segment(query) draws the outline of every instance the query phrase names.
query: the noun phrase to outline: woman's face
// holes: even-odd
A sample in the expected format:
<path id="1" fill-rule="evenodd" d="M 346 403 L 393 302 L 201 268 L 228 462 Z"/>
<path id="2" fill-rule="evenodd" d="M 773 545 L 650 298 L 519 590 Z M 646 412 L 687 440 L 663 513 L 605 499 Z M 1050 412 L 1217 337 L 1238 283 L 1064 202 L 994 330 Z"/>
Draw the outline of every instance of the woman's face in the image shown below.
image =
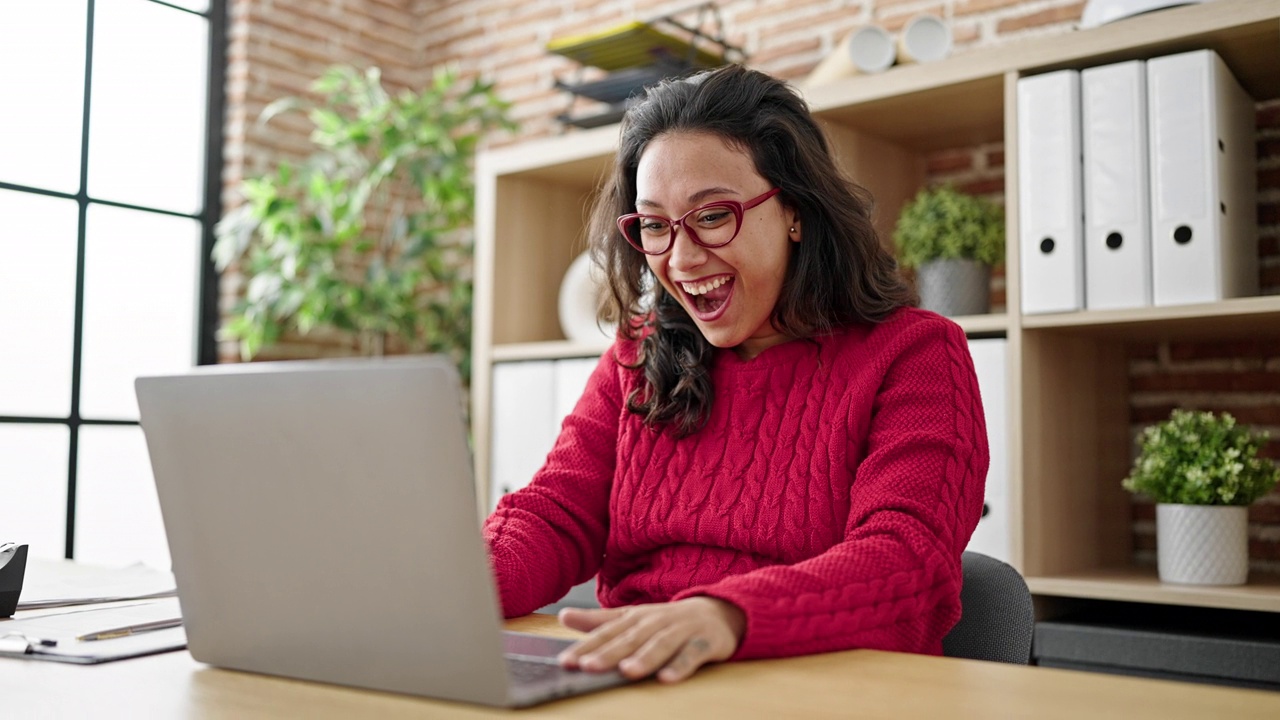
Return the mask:
<path id="1" fill-rule="evenodd" d="M 645 255 L 650 268 L 666 290 L 682 304 L 707 340 L 718 348 L 735 348 L 740 356 L 748 359 L 787 339 L 769 321 L 779 298 L 793 242 L 800 241 L 799 219 L 795 212 L 783 206 L 777 195 L 744 212 L 739 232 L 730 244 L 710 249 L 693 242 L 684 226 L 677 229 L 673 246 L 662 255 Z M 661 135 L 650 142 L 638 161 L 636 212 L 676 219 L 696 208 L 718 200 L 735 200 L 743 204 L 774 188 L 756 170 L 752 157 L 716 135 L 704 133 L 678 132 Z M 694 215 L 687 220 L 694 225 Z"/>

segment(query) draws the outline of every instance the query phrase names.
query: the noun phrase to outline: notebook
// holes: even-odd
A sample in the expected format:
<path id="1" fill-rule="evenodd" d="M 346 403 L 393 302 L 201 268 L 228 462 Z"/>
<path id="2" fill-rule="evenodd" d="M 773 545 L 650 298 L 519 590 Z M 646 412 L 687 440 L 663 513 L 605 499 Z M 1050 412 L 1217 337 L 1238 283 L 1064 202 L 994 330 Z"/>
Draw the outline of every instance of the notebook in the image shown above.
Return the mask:
<path id="1" fill-rule="evenodd" d="M 190 653 L 196 660 L 220 667 L 358 687 L 514 708 L 625 683 L 617 673 L 593 674 L 561 669 L 553 658 L 569 641 L 504 633 L 493 581 L 481 535 L 458 376 L 451 363 L 439 356 L 377 360 L 301 361 L 199 367 L 182 375 L 138 378 L 135 387 L 166 530 Z"/>

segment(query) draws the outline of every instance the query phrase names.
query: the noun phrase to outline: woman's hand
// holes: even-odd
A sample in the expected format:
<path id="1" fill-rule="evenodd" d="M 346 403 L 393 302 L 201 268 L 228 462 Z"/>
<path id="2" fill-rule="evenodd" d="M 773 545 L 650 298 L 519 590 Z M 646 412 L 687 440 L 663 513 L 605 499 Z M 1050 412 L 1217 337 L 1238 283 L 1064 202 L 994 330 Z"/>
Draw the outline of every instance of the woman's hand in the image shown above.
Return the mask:
<path id="1" fill-rule="evenodd" d="M 634 679 L 645 677 L 655 672 L 661 682 L 676 682 L 689 676 L 702 664 L 728 659 L 736 651 L 745 630 L 745 616 L 737 606 L 715 598 L 695 597 L 673 602 L 594 610 L 566 608 L 558 616 L 564 626 L 591 634 L 561 653 L 559 658 L 562 666 L 596 672 L 616 669 L 624 676 Z"/>

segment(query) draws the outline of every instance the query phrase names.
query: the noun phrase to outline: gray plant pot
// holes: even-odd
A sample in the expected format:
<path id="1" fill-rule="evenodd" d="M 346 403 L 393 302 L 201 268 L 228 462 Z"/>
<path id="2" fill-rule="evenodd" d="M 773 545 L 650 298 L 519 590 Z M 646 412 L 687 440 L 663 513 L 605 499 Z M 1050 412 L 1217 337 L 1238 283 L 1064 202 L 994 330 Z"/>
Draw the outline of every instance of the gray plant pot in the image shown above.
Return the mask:
<path id="1" fill-rule="evenodd" d="M 1240 585 L 1246 582 L 1248 573 L 1247 506 L 1213 506 L 1170 504 L 1157 504 L 1157 556 L 1159 576 L 1162 582 L 1202 585 Z"/>
<path id="2" fill-rule="evenodd" d="M 917 281 L 922 308 L 950 317 L 957 316 L 985 314 L 990 311 L 990 266 L 977 261 L 964 259 L 940 259 L 927 262 L 918 268 Z"/>

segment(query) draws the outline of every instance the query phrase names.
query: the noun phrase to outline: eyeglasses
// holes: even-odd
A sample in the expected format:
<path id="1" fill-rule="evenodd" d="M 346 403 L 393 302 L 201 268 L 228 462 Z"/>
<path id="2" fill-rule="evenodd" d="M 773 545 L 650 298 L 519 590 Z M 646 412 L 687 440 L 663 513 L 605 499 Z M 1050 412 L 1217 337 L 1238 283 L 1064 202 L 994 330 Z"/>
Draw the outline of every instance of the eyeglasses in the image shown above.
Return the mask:
<path id="1" fill-rule="evenodd" d="M 617 219 L 617 226 L 626 240 L 640 252 L 650 255 L 660 255 L 665 253 L 673 246 L 678 228 L 683 227 L 690 238 L 701 247 L 716 248 L 725 246 L 735 239 L 741 227 L 744 213 L 768 200 L 781 191 L 777 187 L 744 203 L 733 200 L 719 200 L 694 208 L 676 220 L 658 215 L 635 213 L 624 215 Z"/>

